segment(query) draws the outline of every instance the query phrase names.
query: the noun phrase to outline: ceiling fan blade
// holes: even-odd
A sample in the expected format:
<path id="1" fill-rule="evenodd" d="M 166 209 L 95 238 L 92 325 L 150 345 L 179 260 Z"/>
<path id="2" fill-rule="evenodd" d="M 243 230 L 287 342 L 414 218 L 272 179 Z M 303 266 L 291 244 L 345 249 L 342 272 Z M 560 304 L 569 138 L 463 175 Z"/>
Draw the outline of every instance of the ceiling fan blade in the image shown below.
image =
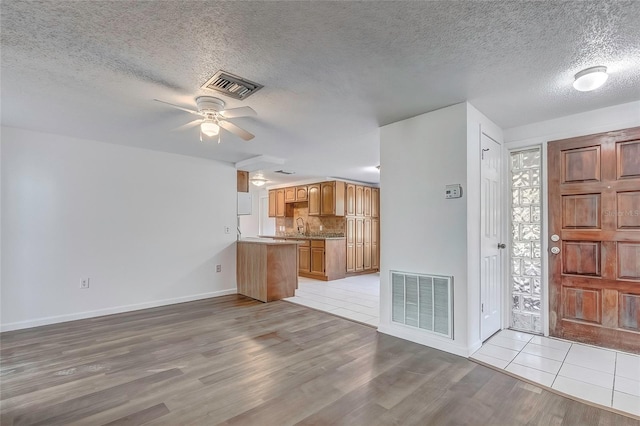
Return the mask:
<path id="1" fill-rule="evenodd" d="M 160 100 L 156 99 L 153 100 L 170 106 L 177 109 L 193 114 L 201 116 L 203 115 L 199 112 L 195 110 L 191 110 L 174 104 Z"/>
<path id="2" fill-rule="evenodd" d="M 176 128 L 172 129 L 172 131 L 179 131 L 191 128 L 196 126 L 200 124 L 204 120 L 200 119 L 196 119 L 192 121 Z"/>
<path id="3" fill-rule="evenodd" d="M 250 107 L 246 106 L 242 107 L 234 108 L 224 110 L 219 113 L 226 118 L 232 118 L 248 116 L 257 116 L 257 112 Z"/>
<path id="4" fill-rule="evenodd" d="M 238 136 L 246 141 L 252 140 L 255 136 L 247 131 L 243 129 L 228 121 L 221 120 L 218 122 L 219 126 L 232 133 Z"/>

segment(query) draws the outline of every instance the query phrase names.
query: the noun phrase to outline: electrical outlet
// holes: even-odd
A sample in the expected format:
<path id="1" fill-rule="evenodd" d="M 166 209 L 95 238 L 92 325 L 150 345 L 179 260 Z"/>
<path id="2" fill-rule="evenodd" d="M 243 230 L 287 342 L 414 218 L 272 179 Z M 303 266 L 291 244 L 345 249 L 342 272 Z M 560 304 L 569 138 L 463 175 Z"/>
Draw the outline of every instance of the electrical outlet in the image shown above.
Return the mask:
<path id="1" fill-rule="evenodd" d="M 224 233 L 226 234 L 230 234 L 230 226 L 224 226 Z"/>
<path id="2" fill-rule="evenodd" d="M 89 287 L 89 278 L 82 278 L 80 282 L 80 289 L 88 289 Z"/>
<path id="3" fill-rule="evenodd" d="M 221 269 L 221 265 L 216 265 L 216 272 L 221 272 L 222 268 Z"/>

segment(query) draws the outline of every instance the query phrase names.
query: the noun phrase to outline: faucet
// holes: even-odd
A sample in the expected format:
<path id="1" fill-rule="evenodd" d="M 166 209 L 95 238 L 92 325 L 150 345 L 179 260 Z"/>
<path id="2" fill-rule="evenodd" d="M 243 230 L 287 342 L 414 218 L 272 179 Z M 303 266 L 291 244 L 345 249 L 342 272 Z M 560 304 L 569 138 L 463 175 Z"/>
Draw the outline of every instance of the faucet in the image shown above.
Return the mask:
<path id="1" fill-rule="evenodd" d="M 303 220 L 302 217 L 298 217 L 296 220 L 297 226 L 297 230 L 299 234 L 304 234 L 305 225 Z"/>

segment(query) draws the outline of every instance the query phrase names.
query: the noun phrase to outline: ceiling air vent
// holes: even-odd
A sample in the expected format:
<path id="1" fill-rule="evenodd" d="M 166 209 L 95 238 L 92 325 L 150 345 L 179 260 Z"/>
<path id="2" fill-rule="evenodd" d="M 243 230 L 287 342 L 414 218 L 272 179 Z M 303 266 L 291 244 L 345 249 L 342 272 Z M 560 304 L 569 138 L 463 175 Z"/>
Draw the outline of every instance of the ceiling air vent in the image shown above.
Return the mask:
<path id="1" fill-rule="evenodd" d="M 243 100 L 263 87 L 263 85 L 258 84 L 238 76 L 223 71 L 219 71 L 201 87 L 204 89 L 208 89 L 216 91 L 233 98 Z"/>
<path id="2" fill-rule="evenodd" d="M 273 173 L 278 173 L 286 175 L 291 175 L 296 173 L 292 171 L 278 170 Z"/>

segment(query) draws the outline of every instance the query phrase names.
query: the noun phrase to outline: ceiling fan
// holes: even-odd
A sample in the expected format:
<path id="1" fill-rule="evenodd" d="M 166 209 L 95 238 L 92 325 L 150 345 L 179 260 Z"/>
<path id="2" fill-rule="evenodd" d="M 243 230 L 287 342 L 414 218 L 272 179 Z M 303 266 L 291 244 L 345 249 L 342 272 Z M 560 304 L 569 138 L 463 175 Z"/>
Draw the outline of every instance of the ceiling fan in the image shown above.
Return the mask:
<path id="1" fill-rule="evenodd" d="M 225 109 L 225 102 L 221 99 L 209 96 L 200 96 L 195 99 L 197 110 L 188 109 L 171 103 L 156 99 L 154 100 L 172 107 L 201 117 L 173 130 L 181 130 L 200 125 L 200 142 L 203 136 L 211 137 L 218 136 L 218 143 L 220 143 L 220 127 L 238 136 L 246 141 L 253 139 L 254 135 L 247 131 L 228 121 L 226 119 L 248 116 L 256 116 L 257 114 L 253 109 L 247 106 L 237 108 Z"/>

